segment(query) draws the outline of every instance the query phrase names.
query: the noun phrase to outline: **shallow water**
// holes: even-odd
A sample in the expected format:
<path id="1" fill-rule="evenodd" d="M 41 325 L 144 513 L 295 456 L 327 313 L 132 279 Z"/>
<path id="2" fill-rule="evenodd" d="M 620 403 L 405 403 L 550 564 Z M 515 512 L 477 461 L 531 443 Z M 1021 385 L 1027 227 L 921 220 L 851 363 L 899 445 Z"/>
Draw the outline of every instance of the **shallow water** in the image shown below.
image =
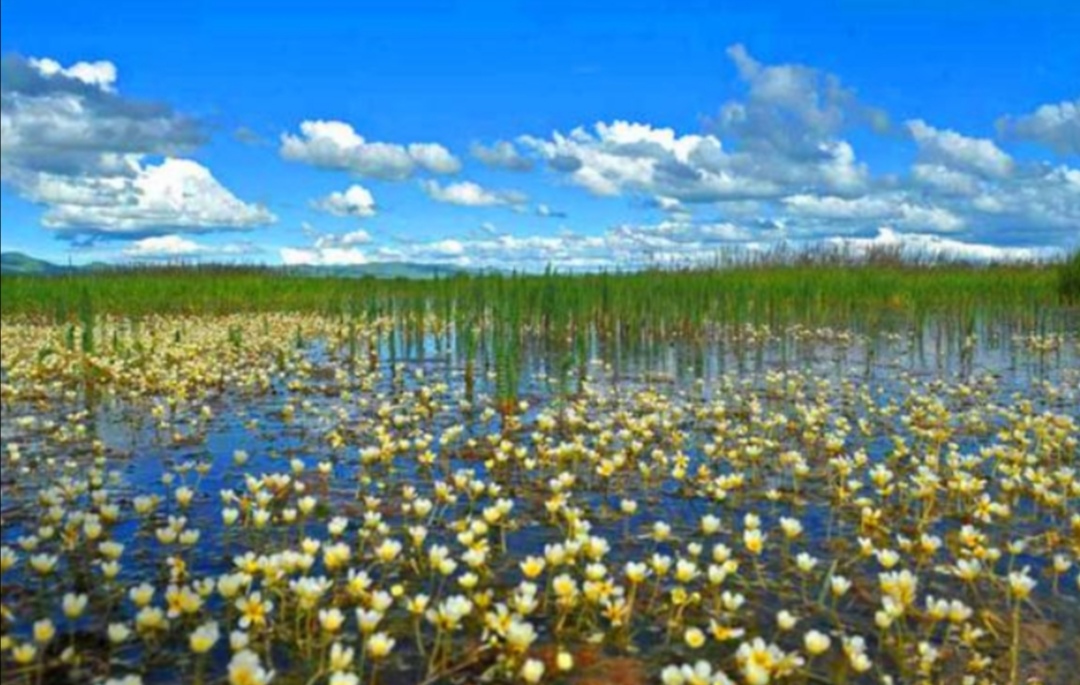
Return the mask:
<path id="1" fill-rule="evenodd" d="M 458 346 L 425 342 L 422 356 L 379 347 L 379 363 L 349 362 L 331 341 L 312 334 L 258 389 L 235 382 L 207 383 L 157 418 L 151 411 L 167 405 L 168 394 L 118 392 L 63 382 L 44 387 L 48 398 L 5 397 L 0 425 L 4 446 L 2 545 L 14 548 L 40 527 L 40 491 L 85 476 L 96 447 L 112 477 L 104 487 L 124 515 L 107 533 L 128 548 L 115 588 L 152 582 L 164 593 L 168 557 L 183 556 L 189 578 L 214 578 L 235 571 L 235 556 L 281 552 L 307 538 L 328 542 L 327 521 L 334 515 L 348 518 L 348 541 L 363 529 L 364 496 L 383 499 L 375 508 L 398 540 L 417 522 L 401 513 L 401 487 L 411 484 L 419 497 L 436 498 L 436 482 L 496 482 L 514 502 L 513 527 L 492 537 L 493 559 L 482 581 L 500 602 L 522 578 L 518 562 L 566 539 L 567 522 L 547 514 L 551 480 L 561 472 L 575 475 L 573 503 L 611 548 L 602 561 L 617 577 L 626 562 L 648 560 L 655 554 L 688 559 L 694 541 L 703 545 L 703 568 L 716 541 L 735 549 L 744 569 L 727 583 L 752 599 L 738 621 L 750 637 L 761 636 L 794 650 L 799 641 L 776 633 L 773 616 L 786 607 L 806 616 L 798 629 L 838 630 L 817 598 L 824 578 L 815 578 L 804 599 L 789 569 L 796 548 L 846 569 L 856 588 L 839 606 L 845 632 L 866 635 L 879 675 L 904 676 L 879 642 L 874 617 L 877 572 L 873 559 L 859 563 L 859 536 L 881 540 L 914 534 L 914 520 L 892 520 L 868 527 L 851 506 L 839 506 L 826 458 L 865 453 L 864 476 L 878 463 L 890 463 L 902 481 L 911 477 L 894 451 L 897 441 L 916 451 L 936 450 L 945 479 L 957 460 L 1009 442 L 998 431 L 1015 430 L 1022 417 L 1053 415 L 1069 419 L 1073 453 L 1052 460 L 1075 469 L 1076 420 L 1080 420 L 1080 345 L 1075 328 L 1064 328 L 1054 349 L 1038 352 L 1028 338 L 989 324 L 971 345 L 937 330 L 870 337 L 834 331 L 717 331 L 702 342 L 664 344 L 633 352 L 592 345 L 589 363 L 584 383 L 576 365 L 566 381 L 551 379 L 564 367 L 562 357 L 537 344 L 524 355 L 520 395 L 530 405 L 511 426 L 490 410 L 498 384 L 479 364 L 473 397 L 468 397 Z M 1069 683 L 1062 667 L 1079 661 L 1080 599 L 1074 570 L 1051 592 L 1048 534 L 1062 541 L 1052 549 L 1068 550 L 1070 516 L 1080 515 L 1075 490 L 1061 489 L 1065 499 L 1053 514 L 1026 494 L 1015 499 L 1011 518 L 983 525 L 989 548 L 1032 537 L 1031 549 L 991 565 L 995 577 L 1028 565 L 1040 582 L 1030 620 L 1057 637 L 1026 658 L 1026 668 L 1046 682 Z M 284 497 L 270 507 L 277 519 L 262 530 L 222 526 L 222 491 L 244 492 L 246 478 L 295 472 L 294 459 L 304 464 L 298 480 L 320 500 L 319 510 L 302 526 L 281 523 Z M 738 677 L 728 644 L 692 650 L 657 617 L 642 609 L 627 640 L 604 638 L 605 655 L 639 661 L 651 681 L 663 666 L 707 658 Z M 119 650 L 113 674 L 143 670 L 148 683 L 191 679 L 190 659 L 163 655 L 184 653 L 185 630 L 177 630 L 152 654 L 139 645 Z M 9 633 L 22 641 L 61 590 L 38 582 L 22 565 L 4 576 L 4 602 L 17 612 Z M 945 572 L 943 556 L 920 567 L 920 596 L 958 597 L 1000 613 L 996 584 L 971 589 Z M 411 639 L 409 619 L 399 610 L 386 619 L 399 646 L 381 672 L 382 683 L 420 682 L 427 675 Z M 473 500 L 458 486 L 459 501 L 432 512 L 426 544 L 462 549 L 451 521 L 474 519 L 498 498 L 485 494 Z M 447 594 L 446 583 L 368 560 L 361 563 L 381 588 L 401 583 L 409 593 Z M 429 439 L 437 461 L 425 468 L 411 446 L 384 462 L 362 465 L 362 450 L 386 444 L 378 429 L 397 440 Z M 540 644 L 586 645 L 604 622 L 586 611 L 581 634 L 555 641 L 550 610 L 535 620 Z M 170 516 L 183 515 L 201 537 L 190 550 L 161 544 L 153 534 Z M 307 682 L 306 660 L 283 640 L 269 652 L 282 682 Z M 756 562 L 740 549 L 746 513 L 760 515 L 773 543 Z M 94 614 L 77 622 L 79 630 L 100 631 L 108 621 L 130 620 L 134 609 L 105 590 L 100 600 L 113 608 L 106 620 Z M 542 463 L 533 470 L 496 465 L 496 444 L 506 439 Z M 958 510 L 936 515 L 922 531 L 952 541 L 972 519 L 954 515 Z M 800 484 L 775 460 L 786 451 L 800 451 L 817 465 Z M 990 498 L 1003 497 L 997 460 L 971 466 Z M 781 517 L 797 517 L 806 530 L 796 543 L 780 546 L 776 527 Z M 921 512 L 903 493 L 870 498 L 892 514 Z M 748 483 L 718 500 L 711 484 L 719 476 L 750 472 Z M 597 473 L 604 459 L 618 453 L 655 471 L 619 467 L 609 479 Z M 131 511 L 135 496 L 160 496 L 158 513 L 143 521 Z M 28 383 L 25 369 L 5 358 L 2 383 L 17 388 Z M 74 550 L 64 557 L 71 574 L 58 573 L 64 592 L 79 588 Z M 706 537 L 698 525 L 706 513 L 721 518 L 721 531 Z M 197 492 L 191 506 L 181 509 L 173 494 L 182 483 Z M 215 652 L 216 673 L 223 674 L 229 651 L 224 639 Z M 670 538 L 654 541 L 650 532 L 658 520 L 671 525 Z M 202 613 L 220 618 L 230 613 L 216 596 Z M 74 682 L 91 682 L 94 666 L 71 669 Z M 941 682 L 953 682 L 958 664 L 938 666 Z M 463 433 L 445 448 L 438 441 L 451 426 Z M 618 513 L 624 498 L 640 503 L 634 516 Z M 673 477 L 672 462 L 683 454 L 685 478 Z M 427 393 L 434 411 L 417 413 L 421 393 Z M 703 629 L 714 611 L 693 611 Z M 237 450 L 251 456 L 241 468 L 232 462 Z M 986 648 L 993 659 L 1003 659 L 1001 645 Z M 448 682 L 480 674 L 467 671 L 442 679 Z M 463 643 L 480 636 L 477 628 L 464 632 Z M 10 460 L 10 445 L 18 445 L 19 463 Z M 541 414 L 556 426 L 540 431 Z M 842 436 L 838 445 L 826 445 L 829 434 Z M 762 579 L 786 576 L 775 588 Z M 942 442 L 925 437 L 941 429 Z M 202 477 L 187 467 L 207 466 Z M 744 460 L 756 448 L 761 458 Z"/>

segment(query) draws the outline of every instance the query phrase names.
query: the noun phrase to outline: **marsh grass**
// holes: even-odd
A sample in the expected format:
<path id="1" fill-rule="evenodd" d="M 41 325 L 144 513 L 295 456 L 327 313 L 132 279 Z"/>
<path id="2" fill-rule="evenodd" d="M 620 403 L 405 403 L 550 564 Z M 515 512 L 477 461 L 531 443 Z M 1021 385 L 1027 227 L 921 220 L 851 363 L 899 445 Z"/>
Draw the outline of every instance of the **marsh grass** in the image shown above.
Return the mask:
<path id="1" fill-rule="evenodd" d="M 1024 311 L 1056 305 L 1059 297 L 1076 291 L 1076 256 L 1063 269 L 1063 283 L 1052 266 L 1035 264 L 985 265 L 909 260 L 881 253 L 855 259 L 832 253 L 777 255 L 728 262 L 722 257 L 710 268 L 681 268 L 566 275 L 551 269 L 542 274 L 465 274 L 431 281 L 319 278 L 295 275 L 283 270 L 207 266 L 124 269 L 48 278 L 5 275 L 0 281 L 0 311 L 5 316 L 53 317 L 65 321 L 89 302 L 98 313 L 128 316 L 191 314 L 367 312 L 367 319 L 380 312 L 455 311 L 457 318 L 488 318 L 497 312 L 513 312 L 524 325 L 548 331 L 595 325 L 603 335 L 618 326 L 692 329 L 704 322 L 748 322 L 757 324 L 874 322 L 886 317 L 914 318 L 923 312 L 957 312 L 974 307 Z"/>
<path id="2" fill-rule="evenodd" d="M 1060 281 L 1059 285 L 1061 297 L 1065 302 L 1075 304 L 1080 304 L 1080 250 L 1077 250 L 1070 258 L 1062 263 L 1059 268 L 1059 275 Z"/>
<path id="3" fill-rule="evenodd" d="M 453 344 L 464 363 L 465 385 L 471 397 L 478 373 L 494 372 L 500 413 L 508 418 L 518 406 L 524 358 L 542 346 L 563 395 L 583 391 L 588 359 L 597 354 L 617 364 L 623 357 L 662 354 L 665 345 L 677 343 L 699 349 L 695 364 L 703 365 L 709 345 L 739 326 L 836 328 L 873 335 L 915 329 L 921 346 L 931 326 L 935 327 L 935 347 L 959 347 L 964 339 L 980 333 L 980 322 L 993 322 L 999 331 L 1040 333 L 1057 326 L 1061 301 L 1077 301 L 1077 258 L 1057 266 L 1045 263 L 973 264 L 882 248 L 859 254 L 826 246 L 801 250 L 778 248 L 765 253 L 721 252 L 708 266 L 649 268 L 633 272 L 561 273 L 552 267 L 541 273 L 465 273 L 430 281 L 322 278 L 276 269 L 204 265 L 126 268 L 46 277 L 9 276 L 0 280 L 0 313 L 6 319 L 26 319 L 68 326 L 71 349 L 78 333 L 84 354 L 92 353 L 98 343 L 95 326 L 100 317 L 122 317 L 133 323 L 155 316 L 228 316 L 240 314 L 317 314 L 340 320 L 347 331 L 349 365 L 354 365 L 358 353 L 357 326 L 373 331 L 368 347 L 369 369 L 378 361 L 377 349 L 384 346 L 389 364 L 425 356 L 425 343 L 433 338 L 437 348 Z M 306 342 L 298 330 L 294 341 L 299 350 Z"/>

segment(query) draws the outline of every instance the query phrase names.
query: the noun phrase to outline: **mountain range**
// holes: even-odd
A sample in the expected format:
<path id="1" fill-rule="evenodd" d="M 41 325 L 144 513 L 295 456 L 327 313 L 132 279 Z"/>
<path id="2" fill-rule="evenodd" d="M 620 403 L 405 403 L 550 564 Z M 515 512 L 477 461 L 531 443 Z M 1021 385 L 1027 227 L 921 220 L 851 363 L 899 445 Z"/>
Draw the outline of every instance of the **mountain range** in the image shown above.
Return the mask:
<path id="1" fill-rule="evenodd" d="M 459 267 L 401 262 L 385 262 L 362 265 L 348 266 L 320 266 L 274 267 L 284 273 L 314 277 L 361 278 L 426 280 L 438 277 L 447 277 L 468 271 Z M 7 252 L 0 254 L 0 275 L 52 276 L 125 268 L 125 265 L 115 265 L 96 263 L 83 266 L 64 266 L 36 258 L 20 252 Z"/>

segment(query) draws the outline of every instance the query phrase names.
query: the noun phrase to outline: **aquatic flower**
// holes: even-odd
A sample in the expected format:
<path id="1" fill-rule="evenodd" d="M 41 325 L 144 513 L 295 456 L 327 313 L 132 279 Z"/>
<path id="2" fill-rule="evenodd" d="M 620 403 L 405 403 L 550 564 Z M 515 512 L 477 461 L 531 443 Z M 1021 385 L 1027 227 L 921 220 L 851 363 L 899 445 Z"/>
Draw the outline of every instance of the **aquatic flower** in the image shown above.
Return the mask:
<path id="1" fill-rule="evenodd" d="M 357 620 L 361 633 L 368 635 L 377 630 L 384 617 L 383 613 L 379 611 L 373 610 L 358 609 L 356 612 Z"/>
<path id="2" fill-rule="evenodd" d="M 169 622 L 164 611 L 155 607 L 144 607 L 136 614 L 135 621 L 136 628 L 140 634 L 152 633 L 165 631 L 169 629 Z"/>
<path id="3" fill-rule="evenodd" d="M 512 619 L 505 633 L 505 637 L 507 645 L 511 651 L 520 654 L 525 654 L 538 637 L 535 628 L 529 623 Z"/>
<path id="4" fill-rule="evenodd" d="M 695 665 L 673 666 L 668 666 L 661 672 L 661 681 L 663 685 L 734 685 L 732 681 L 723 673 L 719 671 L 714 671 L 712 665 L 705 661 L 698 661 Z"/>
<path id="5" fill-rule="evenodd" d="M 269 615 L 273 612 L 274 604 L 270 601 L 264 601 L 261 593 L 257 592 L 237 600 L 235 606 L 241 615 L 239 625 L 243 629 L 266 627 Z"/>
<path id="6" fill-rule="evenodd" d="M 17 554 L 11 549 L 5 546 L 5 547 L 0 548 L 0 573 L 6 574 L 10 571 L 17 565 L 19 560 Z"/>
<path id="7" fill-rule="evenodd" d="M 82 616 L 86 609 L 89 601 L 88 596 L 84 595 L 69 594 L 64 595 L 62 602 L 62 609 L 65 616 L 68 620 L 76 620 Z"/>
<path id="8" fill-rule="evenodd" d="M 1037 583 L 1029 574 L 1030 569 L 1024 567 L 1023 571 L 1010 573 L 1008 580 L 1010 592 L 1015 599 L 1021 601 L 1025 600 L 1029 598 Z"/>
<path id="9" fill-rule="evenodd" d="M 829 637 L 815 630 L 811 630 L 804 635 L 804 643 L 807 653 L 815 657 L 823 654 L 829 650 L 831 646 L 831 641 Z"/>
<path id="10" fill-rule="evenodd" d="M 520 565 L 520 566 L 525 577 L 529 579 L 536 579 L 542 574 L 547 564 L 543 558 L 529 556 Z"/>
<path id="11" fill-rule="evenodd" d="M 790 612 L 786 610 L 782 610 L 777 615 L 777 625 L 781 631 L 785 632 L 793 630 L 798 623 L 798 618 Z"/>
<path id="12" fill-rule="evenodd" d="M 192 652 L 199 655 L 205 654 L 212 650 L 220 639 L 220 630 L 219 625 L 215 622 L 209 622 L 202 625 L 193 632 L 189 638 L 189 645 Z"/>
<path id="13" fill-rule="evenodd" d="M 556 658 L 556 666 L 559 671 L 563 673 L 567 673 L 573 670 L 575 663 L 573 655 L 565 651 L 559 651 Z"/>
<path id="14" fill-rule="evenodd" d="M 337 673 L 346 671 L 352 667 L 355 660 L 355 650 L 346 647 L 339 643 L 334 643 L 331 648 L 329 656 L 329 668 L 332 673 Z"/>
<path id="15" fill-rule="evenodd" d="M 545 671 L 544 662 L 537 660 L 531 659 L 526 661 L 521 671 L 521 677 L 524 682 L 530 685 L 535 685 L 540 682 L 543 678 Z"/>
<path id="16" fill-rule="evenodd" d="M 50 619 L 44 619 L 33 623 L 33 636 L 34 642 L 41 646 L 46 645 L 52 641 L 56 635 L 56 628 Z"/>
<path id="17" fill-rule="evenodd" d="M 10 651 L 13 659 L 17 665 L 24 666 L 30 665 L 36 660 L 38 651 L 36 647 L 30 643 L 25 643 L 15 647 Z"/>
<path id="18" fill-rule="evenodd" d="M 324 632 L 332 635 L 338 633 L 345 623 L 345 616 L 339 609 L 333 608 L 319 611 L 318 616 L 319 623 Z"/>
<path id="19" fill-rule="evenodd" d="M 684 634 L 684 642 L 692 649 L 700 649 L 706 643 L 706 637 L 703 631 L 697 628 L 688 628 Z"/>
<path id="20" fill-rule="evenodd" d="M 110 643 L 114 645 L 119 645 L 125 643 L 130 637 L 132 633 L 131 629 L 126 624 L 120 623 L 111 623 L 107 629 L 106 634 Z"/>
<path id="21" fill-rule="evenodd" d="M 367 652 L 372 659 L 379 661 L 387 658 L 395 646 L 396 642 L 384 633 L 377 633 L 368 637 L 367 644 Z"/>
<path id="22" fill-rule="evenodd" d="M 830 588 L 833 595 L 838 598 L 842 597 L 848 593 L 852 586 L 852 582 L 844 576 L 834 575 L 829 579 Z"/>
<path id="23" fill-rule="evenodd" d="M 59 563 L 59 559 L 55 556 L 45 554 L 32 556 L 29 561 L 31 569 L 40 576 L 48 576 L 52 574 Z"/>
<path id="24" fill-rule="evenodd" d="M 229 685 L 268 685 L 274 679 L 274 674 L 264 669 L 258 656 L 251 651 L 242 651 L 234 655 L 228 666 L 228 673 Z"/>

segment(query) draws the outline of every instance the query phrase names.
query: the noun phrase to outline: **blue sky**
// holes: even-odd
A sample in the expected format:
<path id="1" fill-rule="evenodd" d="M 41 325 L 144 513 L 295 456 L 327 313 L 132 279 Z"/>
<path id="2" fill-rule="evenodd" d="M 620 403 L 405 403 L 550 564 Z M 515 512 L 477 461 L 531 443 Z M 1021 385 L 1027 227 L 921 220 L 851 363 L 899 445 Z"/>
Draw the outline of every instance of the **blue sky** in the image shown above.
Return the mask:
<path id="1" fill-rule="evenodd" d="M 1 247 L 62 261 L 169 259 L 339 264 L 403 260 L 482 266 L 592 268 L 699 259 L 722 250 L 827 240 L 857 246 L 886 243 L 990 257 L 1023 256 L 1076 245 L 1080 239 L 1080 66 L 1080 10 L 1067 0 L 1014 2 L 773 2 L 249 2 L 105 3 L 5 0 L 0 21 L 2 76 Z"/>

